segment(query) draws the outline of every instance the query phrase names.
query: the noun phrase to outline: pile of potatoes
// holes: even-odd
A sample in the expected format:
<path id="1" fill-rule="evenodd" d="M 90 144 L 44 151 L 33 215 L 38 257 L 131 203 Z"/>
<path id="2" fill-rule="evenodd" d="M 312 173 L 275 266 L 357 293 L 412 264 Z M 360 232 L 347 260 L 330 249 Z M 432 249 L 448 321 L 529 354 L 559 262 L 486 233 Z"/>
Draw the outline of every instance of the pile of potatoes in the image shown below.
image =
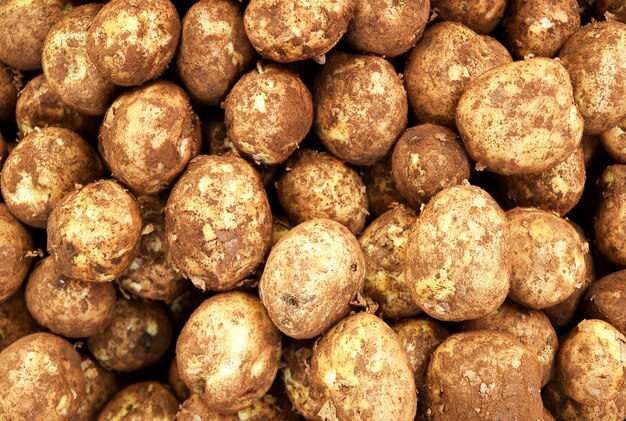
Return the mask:
<path id="1" fill-rule="evenodd" d="M 441 420 L 618 421 L 626 419 L 626 116 L 626 7 L 623 0 L 245 0 L 151 1 L 0 0 L 0 420 L 383 421 Z"/>

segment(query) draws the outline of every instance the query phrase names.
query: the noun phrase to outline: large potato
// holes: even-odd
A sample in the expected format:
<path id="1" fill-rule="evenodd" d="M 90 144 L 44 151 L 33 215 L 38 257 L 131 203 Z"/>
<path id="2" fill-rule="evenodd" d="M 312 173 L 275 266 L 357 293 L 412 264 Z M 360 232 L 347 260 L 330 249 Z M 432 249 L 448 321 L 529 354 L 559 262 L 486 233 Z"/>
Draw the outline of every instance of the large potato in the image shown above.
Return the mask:
<path id="1" fill-rule="evenodd" d="M 28 272 L 32 261 L 32 257 L 31 253 L 34 248 L 32 235 L 25 228 L 9 211 L 8 207 L 4 204 L 0 202 L 0 260 L 2 263 L 0 266 L 0 302 L 5 301 L 17 291 Z"/>

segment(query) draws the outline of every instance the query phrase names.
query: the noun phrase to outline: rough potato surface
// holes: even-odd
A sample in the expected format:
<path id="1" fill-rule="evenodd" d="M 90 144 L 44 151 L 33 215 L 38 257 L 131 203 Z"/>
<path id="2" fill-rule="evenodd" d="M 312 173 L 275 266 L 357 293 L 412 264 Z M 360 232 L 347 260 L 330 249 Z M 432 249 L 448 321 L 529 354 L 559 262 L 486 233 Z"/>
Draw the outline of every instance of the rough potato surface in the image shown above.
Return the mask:
<path id="1" fill-rule="evenodd" d="M 431 6 L 444 20 L 453 21 L 457 21 L 462 23 L 476 32 L 485 34 L 493 31 L 500 21 L 505 11 L 507 4 L 507 0 L 473 0 L 469 1 L 447 0 L 431 0 Z"/>
<path id="2" fill-rule="evenodd" d="M 127 421 L 142 420 L 165 421 L 173 420 L 178 411 L 179 403 L 173 395 L 165 386 L 160 383 L 152 381 L 147 381 L 130 385 L 118 392 L 103 408 L 97 419 L 99 421 Z"/>
<path id="3" fill-rule="evenodd" d="M 605 169 L 599 182 L 600 188 L 602 195 L 594 222 L 594 227 L 597 250 L 601 252 L 610 262 L 626 267 L 626 165 L 612 165 Z"/>
<path id="4" fill-rule="evenodd" d="M 15 115 L 15 109 L 19 91 L 22 88 L 21 73 L 3 64 L 0 64 L 0 121 L 6 122 L 14 119 Z"/>
<path id="5" fill-rule="evenodd" d="M 32 253 L 34 248 L 33 239 L 31 235 L 11 213 L 5 204 L 0 203 L 0 261 L 3 262 L 0 266 L 0 303 L 5 301 L 17 291 L 28 272 L 32 261 Z"/>
<path id="6" fill-rule="evenodd" d="M 366 187 L 369 214 L 374 218 L 393 208 L 393 204 L 400 204 L 404 200 L 398 191 L 392 174 L 391 159 L 391 153 L 371 166 L 363 168 L 363 181 Z"/>
<path id="7" fill-rule="evenodd" d="M 169 366 L 168 373 L 168 385 L 180 402 L 183 402 L 188 399 L 193 395 L 182 379 L 178 370 L 178 366 L 175 356 L 171 361 Z"/>
<path id="8" fill-rule="evenodd" d="M 85 396 L 76 414 L 72 417 L 71 421 L 88 421 L 96 419 L 98 414 L 103 406 L 119 391 L 120 387 L 119 382 L 115 373 L 106 370 L 90 357 L 81 354 L 81 369 L 85 378 Z"/>
<path id="9" fill-rule="evenodd" d="M 611 158 L 620 163 L 626 163 L 626 118 L 614 127 L 602 133 L 600 139 L 602 145 Z"/>
<path id="10" fill-rule="evenodd" d="M 39 331 L 41 328 L 35 321 L 27 308 L 24 296 L 24 291 L 20 289 L 9 298 L 0 304 L 0 352 L 14 342 L 22 337 Z"/>
<path id="11" fill-rule="evenodd" d="M 306 341 L 294 341 L 283 351 L 282 358 L 284 364 L 281 368 L 282 379 L 285 391 L 295 410 L 307 420 L 320 421 L 323 419 L 318 416 L 323 404 L 322 398 L 319 392 L 312 383 L 311 366 L 312 351 L 313 343 Z"/>
<path id="12" fill-rule="evenodd" d="M 587 290 L 584 301 L 585 314 L 590 318 L 603 320 L 609 323 L 623 334 L 626 334 L 626 310 L 623 305 L 623 297 L 626 297 L 626 270 L 621 270 L 608 275 L 593 283 Z"/>

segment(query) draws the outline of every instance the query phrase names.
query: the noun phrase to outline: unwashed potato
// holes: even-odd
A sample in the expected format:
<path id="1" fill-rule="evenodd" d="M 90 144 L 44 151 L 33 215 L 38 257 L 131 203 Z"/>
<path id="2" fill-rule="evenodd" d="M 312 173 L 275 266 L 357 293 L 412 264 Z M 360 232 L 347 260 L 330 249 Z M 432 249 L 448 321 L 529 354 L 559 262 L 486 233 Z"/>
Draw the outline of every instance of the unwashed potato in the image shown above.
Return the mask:
<path id="1" fill-rule="evenodd" d="M 357 239 L 342 224 L 326 219 L 314 219 L 295 226 L 272 249 L 267 260 L 259 285 L 259 295 L 273 322 L 282 332 L 291 337 L 299 339 L 306 339 L 316 337 L 346 315 L 351 308 L 350 304 L 356 294 L 362 290 L 366 268 L 363 253 Z"/>
<path id="2" fill-rule="evenodd" d="M 152 381 L 145 381 L 130 385 L 120 391 L 104 406 L 97 419 L 99 421 L 129 421 L 140 420 L 169 421 L 173 420 L 178 411 L 179 403 L 173 395 L 165 386 L 160 383 Z"/>
<path id="3" fill-rule="evenodd" d="M 581 141 L 583 130 L 583 119 L 575 104 L 568 71 L 558 61 L 544 58 L 534 58 L 501 66 L 486 72 L 471 81 L 459 101 L 456 116 L 456 123 L 470 156 L 476 161 L 478 169 L 484 168 L 503 175 L 538 173 L 547 170 L 563 161 L 575 151 Z"/>
<path id="4" fill-rule="evenodd" d="M 445 20 L 450 21 L 457 21 L 462 23 L 476 32 L 486 34 L 494 30 L 502 18 L 507 4 L 507 0 L 471 0 L 467 1 L 449 0 L 431 0 L 431 6 L 436 13 Z"/>
<path id="5" fill-rule="evenodd" d="M 345 421 L 359 419 L 375 421 L 391 420 L 404 421 L 412 421 L 416 415 L 417 397 L 415 381 L 407 355 L 398 337 L 388 325 L 374 315 L 362 312 L 345 318 L 328 331 L 314 346 L 311 364 L 311 372 L 314 385 L 321 391 L 324 403 L 321 418 Z M 330 414 L 336 414 L 334 419 Z"/>
<path id="6" fill-rule="evenodd" d="M 611 158 L 612 158 L 619 163 L 626 163 L 626 119 L 625 119 L 612 128 L 604 132 L 600 136 L 600 140 L 604 148 Z"/>
<path id="7" fill-rule="evenodd" d="M 626 296 L 626 270 L 621 270 L 606 276 L 600 279 L 589 287 L 585 295 L 584 304 L 585 312 L 590 318 L 603 320 L 609 323 L 623 334 L 626 334 L 626 308 L 623 304 L 623 300 Z"/>
<path id="8" fill-rule="evenodd" d="M 603 20 L 605 17 L 607 12 L 611 14 L 618 20 L 626 24 L 626 4 L 621 0 L 597 0 L 595 3 L 595 14 L 598 20 Z"/>
<path id="9" fill-rule="evenodd" d="M 404 68 L 404 82 L 411 108 L 416 117 L 421 121 L 445 126 L 451 128 L 455 128 L 455 114 L 459 99 L 470 81 L 491 68 L 510 63 L 512 59 L 506 48 L 493 38 L 478 34 L 460 23 L 454 22 L 440 22 L 428 27 L 422 39 L 411 52 Z"/>
<path id="10" fill-rule="evenodd" d="M 135 86 L 156 78 L 166 69 L 175 52 L 181 29 L 181 25 L 175 6 L 168 0 L 153 0 L 149 2 L 142 2 L 134 0 L 112 0 L 105 4 L 92 22 L 87 32 L 87 51 L 92 61 L 105 77 L 115 84 L 123 86 Z"/>
<path id="11" fill-rule="evenodd" d="M 541 369 L 536 357 L 516 339 L 508 334 L 498 332 L 478 331 L 452 335 L 437 348 L 431 357 L 426 376 L 426 401 L 431 419 L 435 421 L 446 420 L 494 419 L 515 420 L 539 420 L 543 411 L 543 406 L 540 394 L 541 382 Z"/>
<path id="12" fill-rule="evenodd" d="M 6 204 L 0 203 L 0 260 L 2 263 L 0 266 L 0 303 L 6 301 L 18 290 L 29 270 L 32 261 L 34 245 L 32 235 L 24 227 L 10 212 Z"/>
<path id="13" fill-rule="evenodd" d="M 356 165 L 371 165 L 386 155 L 397 138 L 407 126 L 408 110 L 407 95 L 401 79 L 390 62 L 380 57 L 364 55 L 357 55 L 336 52 L 329 56 L 315 81 L 313 93 L 315 110 L 314 131 L 330 152 L 339 158 Z"/>
<path id="14" fill-rule="evenodd" d="M 363 181 L 366 187 L 366 191 L 368 200 L 368 210 L 371 217 L 376 217 L 393 208 L 393 205 L 402 203 L 403 199 L 396 187 L 392 172 L 391 161 L 391 153 L 371 166 L 363 168 Z"/>
<path id="15" fill-rule="evenodd" d="M 323 404 L 322 398 L 318 390 L 313 386 L 311 372 L 311 363 L 313 343 L 309 341 L 294 341 L 284 349 L 282 356 L 281 377 L 285 391 L 296 412 L 303 416 L 306 420 L 317 421 L 321 421 L 322 417 L 318 416 Z"/>
<path id="16" fill-rule="evenodd" d="M 19 91 L 22 87 L 21 73 L 1 63 L 0 64 L 0 121 L 7 122 L 14 119 L 15 115 L 15 109 Z"/>
<path id="17" fill-rule="evenodd" d="M 119 391 L 120 385 L 116 374 L 105 369 L 90 357 L 81 354 L 81 369 L 85 378 L 85 396 L 77 412 L 71 419 L 71 421 L 89 421 L 95 419 L 103 406 Z"/>
<path id="18" fill-rule="evenodd" d="M 505 299 L 509 291 L 509 229 L 505 214 L 492 197 L 479 187 L 464 185 L 445 189 L 436 195 L 425 207 L 410 232 L 404 263 L 404 273 L 414 300 L 427 314 L 439 320 L 454 321 L 467 320 L 480 317 L 496 309 Z"/>
<path id="19" fill-rule="evenodd" d="M 169 387 L 180 402 L 184 402 L 192 396 L 191 392 L 182 379 L 180 373 L 178 369 L 178 365 L 175 356 L 171 361 L 169 366 L 168 373 L 168 385 Z"/>
<path id="20" fill-rule="evenodd" d="M 21 338 L 0 352 L 0 390 L 4 391 L 0 404 L 0 420 L 37 420 L 64 421 L 70 419 L 78 410 L 85 394 L 85 379 L 81 369 L 80 356 L 69 342 L 55 335 L 47 333 L 37 333 Z"/>
<path id="21" fill-rule="evenodd" d="M 0 352 L 14 342 L 24 336 L 37 332 L 41 330 L 40 326 L 36 323 L 26 306 L 23 289 L 19 289 L 8 299 L 0 304 Z"/>
<path id="22" fill-rule="evenodd" d="M 605 169 L 599 181 L 599 185 L 602 195 L 594 221 L 594 227 L 597 250 L 601 252 L 610 262 L 622 266 L 626 266 L 626 226 L 624 222 L 626 219 L 626 165 L 612 165 Z"/>
<path id="23" fill-rule="evenodd" d="M 281 335 L 272 322 L 259 299 L 249 294 L 240 292 L 227 292 L 215 295 L 204 302 L 190 317 L 177 340 L 176 349 L 176 356 L 181 377 L 193 393 L 200 395 L 211 409 L 220 413 L 234 413 L 246 407 L 266 393 L 269 389 L 276 375 L 280 361 L 281 347 Z M 207 343 L 213 344 L 207 347 Z"/>
<path id="24" fill-rule="evenodd" d="M 58 127 L 48 127 L 30 133 L 23 138 L 11 153 L 2 170 L 0 185 L 5 203 L 13 214 L 25 224 L 38 228 L 45 228 L 49 217 L 54 207 L 68 194 L 74 191 L 76 185 L 85 185 L 103 176 L 103 166 L 97 154 L 81 136 L 70 130 Z"/>

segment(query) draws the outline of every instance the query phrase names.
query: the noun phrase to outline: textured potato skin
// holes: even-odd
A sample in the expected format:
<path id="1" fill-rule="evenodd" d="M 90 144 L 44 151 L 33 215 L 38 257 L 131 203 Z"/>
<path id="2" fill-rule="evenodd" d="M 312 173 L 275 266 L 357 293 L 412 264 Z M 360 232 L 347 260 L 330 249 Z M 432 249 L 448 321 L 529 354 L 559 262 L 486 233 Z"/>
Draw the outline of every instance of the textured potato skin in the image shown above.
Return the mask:
<path id="1" fill-rule="evenodd" d="M 13 214 L 25 224 L 38 228 L 46 228 L 48 219 L 54 207 L 68 194 L 74 191 L 76 185 L 85 185 L 103 176 L 103 166 L 97 154 L 82 137 L 68 129 L 51 127 L 29 133 L 17 145 L 4 165 L 0 185 L 5 202 Z"/>
<path id="2" fill-rule="evenodd" d="M 77 412 L 71 419 L 71 421 L 88 421 L 96 419 L 100 409 L 120 390 L 120 385 L 116 374 L 105 369 L 90 357 L 81 354 L 81 369 L 85 378 L 85 396 Z"/>
<path id="3" fill-rule="evenodd" d="M 320 56 L 332 49 L 346 31 L 353 15 L 356 4 L 356 0 L 340 0 L 336 1 L 320 0 L 298 0 L 290 3 L 286 3 L 280 0 L 251 0 L 244 13 L 244 25 L 247 36 L 257 52 L 264 57 L 277 62 L 291 62 L 303 60 Z"/>
<path id="4" fill-rule="evenodd" d="M 225 121 L 228 137 L 239 151 L 252 158 L 255 162 L 267 165 L 279 164 L 284 161 L 294 152 L 310 130 L 313 119 L 313 109 L 312 96 L 307 87 L 296 74 L 284 68 L 274 65 L 259 67 L 244 75 L 229 92 L 224 105 L 225 113 Z"/>
<path id="5" fill-rule="evenodd" d="M 505 215 L 496 202 L 483 190 L 474 186 L 465 185 L 446 189 L 436 195 L 425 207 L 410 232 L 404 265 L 405 279 L 410 280 L 411 293 L 416 303 L 430 316 L 440 320 L 457 321 L 473 319 L 491 312 L 503 302 L 509 290 L 509 265 L 508 261 L 509 231 Z"/>
<path id="6" fill-rule="evenodd" d="M 20 72 L 2 64 L 0 64 L 0 121 L 9 121 L 14 119 L 15 115 L 15 109 L 19 90 L 21 89 L 22 85 Z"/>
<path id="7" fill-rule="evenodd" d="M 583 130 L 583 119 L 575 104 L 569 76 L 565 68 L 553 59 L 535 58 L 529 60 L 519 61 L 487 71 L 470 82 L 459 101 L 456 116 L 456 123 L 469 154 L 478 166 L 503 175 L 538 173 L 546 170 L 563 161 L 576 150 L 581 141 Z"/>
<path id="8" fill-rule="evenodd" d="M 315 344 L 311 364 L 311 371 L 314 384 L 321 389 L 323 397 L 336 411 L 338 420 L 343 421 L 359 419 L 409 421 L 415 418 L 417 399 L 415 382 L 408 358 L 397 336 L 390 327 L 377 317 L 367 313 L 358 313 L 341 320 Z"/>
<path id="9" fill-rule="evenodd" d="M 255 56 L 255 52 L 246 35 L 243 24 L 243 14 L 240 10 L 240 5 L 231 0 L 202 0 L 194 4 L 183 18 L 181 36 L 175 63 L 177 72 L 183 84 L 191 97 L 198 102 L 209 105 L 219 105 L 237 79 L 252 63 Z M 217 25 L 213 29 L 209 25 Z"/>
<path id="10" fill-rule="evenodd" d="M 176 353 L 180 375 L 192 392 L 200 395 L 211 409 L 221 413 L 234 413 L 244 408 L 265 394 L 269 389 L 276 375 L 280 361 L 281 345 L 281 335 L 272 322 L 258 298 L 244 292 L 226 292 L 211 297 L 198 307 L 190 317 L 177 340 Z M 208 348 L 207 343 L 216 344 Z"/>
<path id="11" fill-rule="evenodd" d="M 0 353 L 0 389 L 5 391 L 0 402 L 0 418 L 8 420 L 41 419 L 56 421 L 68 420 L 77 412 L 85 393 L 85 379 L 81 370 L 81 362 L 80 357 L 71 344 L 58 336 L 47 333 L 36 333 L 19 339 Z"/>
<path id="12" fill-rule="evenodd" d="M 626 116 L 626 95 L 624 95 L 624 86 L 626 86 L 626 56 L 622 53 L 626 48 L 626 24 L 615 21 L 590 23 L 573 34 L 563 46 L 559 53 L 560 62 L 567 70 L 571 78 L 576 104 L 584 119 L 584 128 L 585 134 L 594 135 L 599 134 L 617 125 Z"/>
<path id="13" fill-rule="evenodd" d="M 192 161 L 171 192 L 165 210 L 165 223 L 168 246 L 168 257 L 175 266 L 200 289 L 222 290 L 231 289 L 252 272 L 261 262 L 270 248 L 272 237 L 272 214 L 266 194 L 256 171 L 243 159 L 232 156 L 200 155 Z"/>
<path id="14" fill-rule="evenodd" d="M 23 289 L 19 289 L 9 298 L 0 304 L 0 352 L 14 342 L 20 338 L 39 331 L 41 329 L 28 310 L 25 301 Z"/>
<path id="15" fill-rule="evenodd" d="M 612 128 L 604 132 L 600 136 L 600 141 L 605 150 L 610 156 L 613 159 L 619 163 L 626 163 L 626 118 Z"/>
<path id="16" fill-rule="evenodd" d="M 597 250 L 601 252 L 610 262 L 617 264 L 621 266 L 626 266 L 626 227 L 624 224 L 626 209 L 626 165 L 617 164 L 607 167 L 604 171 L 598 183 L 602 194 L 598 209 L 595 216 L 594 227 Z"/>
<path id="17" fill-rule="evenodd" d="M 442 125 L 451 128 L 455 128 L 455 113 L 458 102 L 469 81 L 488 70 L 497 66 L 511 63 L 511 56 L 504 46 L 492 38 L 480 35 L 458 22 L 440 22 L 428 27 L 422 39 L 411 52 L 404 69 L 404 82 L 411 110 L 420 121 Z"/>
<path id="18" fill-rule="evenodd" d="M 498 24 L 502 18 L 507 4 L 507 0 L 473 0 L 469 2 L 461 2 L 457 0 L 431 0 L 431 6 L 444 20 L 453 21 L 459 21 L 476 32 L 486 34 L 491 32 Z"/>
<path id="19" fill-rule="evenodd" d="M 168 373 L 168 385 L 169 387 L 180 402 L 184 402 L 192 396 L 191 392 L 182 379 L 178 370 L 178 366 L 175 356 L 171 361 L 169 366 Z"/>
<path id="20" fill-rule="evenodd" d="M 393 208 L 394 204 L 400 204 L 404 200 L 398 191 L 395 184 L 392 173 L 391 160 L 391 153 L 371 166 L 363 168 L 363 181 L 365 185 L 368 201 L 368 210 L 370 215 L 374 218 Z"/>
<path id="21" fill-rule="evenodd" d="M 626 332 L 626 312 L 622 304 L 622 297 L 626 296 L 626 270 L 621 270 L 606 276 L 593 283 L 586 291 L 584 301 L 584 307 L 586 315 L 590 318 L 603 320 L 609 323 L 623 334 Z"/>
<path id="22" fill-rule="evenodd" d="M 165 386 L 160 383 L 152 381 L 147 381 L 132 384 L 123 389 L 119 392 L 104 406 L 97 419 L 99 421 L 124 421 L 143 420 L 166 421 L 173 420 L 177 413 L 179 404 L 175 397 Z"/>
<path id="23" fill-rule="evenodd" d="M 427 386 L 426 397 L 427 405 L 433 420 L 454 420 L 477 419 L 537 420 L 541 418 L 543 407 L 540 395 L 541 370 L 535 356 L 513 337 L 505 333 L 480 331 L 455 334 L 446 339 L 433 353 L 427 370 L 426 381 Z"/>
<path id="24" fill-rule="evenodd" d="M 328 57 L 325 64 L 315 80 L 313 92 L 315 110 L 314 131 L 330 152 L 339 158 L 355 165 L 371 165 L 386 155 L 396 139 L 406 127 L 408 118 L 408 104 L 407 95 L 401 79 L 390 62 L 380 57 L 365 55 L 358 55 L 336 52 Z"/>
<path id="25" fill-rule="evenodd" d="M 5 301 L 17 291 L 28 272 L 33 258 L 30 254 L 34 248 L 33 239 L 31 235 L 11 213 L 5 204 L 0 203 L 0 259 L 3 263 L 0 267 L 0 303 Z"/>
<path id="26" fill-rule="evenodd" d="M 311 367 L 311 363 L 313 343 L 310 341 L 294 341 L 284 349 L 282 355 L 281 374 L 281 378 L 285 391 L 295 410 L 307 420 L 318 421 L 323 419 L 318 415 L 324 403 L 318 390 L 314 386 L 312 382 Z"/>

